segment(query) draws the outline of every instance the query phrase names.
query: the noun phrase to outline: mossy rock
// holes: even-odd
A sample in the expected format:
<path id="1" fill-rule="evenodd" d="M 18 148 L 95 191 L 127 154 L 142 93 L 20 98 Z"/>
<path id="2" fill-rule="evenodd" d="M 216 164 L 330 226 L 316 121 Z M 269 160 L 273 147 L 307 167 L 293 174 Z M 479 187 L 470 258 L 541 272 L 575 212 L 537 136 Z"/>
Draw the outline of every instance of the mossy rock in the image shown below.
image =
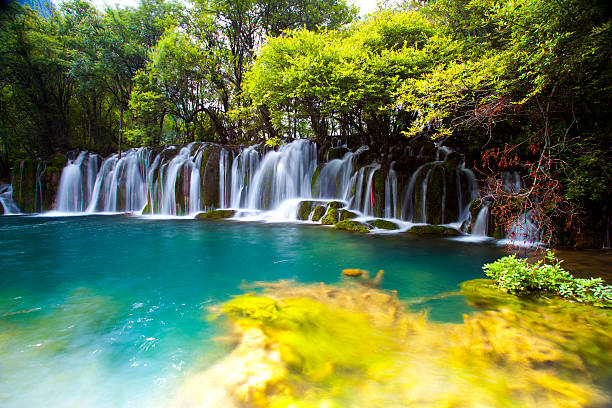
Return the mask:
<path id="1" fill-rule="evenodd" d="M 308 220 L 313 207 L 316 204 L 312 201 L 301 201 L 298 207 L 297 214 L 297 219 L 300 220 L 304 221 Z"/>
<path id="2" fill-rule="evenodd" d="M 224 210 L 218 209 L 216 210 L 212 210 L 202 213 L 197 214 L 195 218 L 198 219 L 222 219 L 231 218 L 235 215 L 236 211 L 234 210 Z"/>
<path id="3" fill-rule="evenodd" d="M 221 147 L 217 145 L 208 145 L 203 153 L 200 171 L 201 182 L 200 203 L 203 208 L 219 207 L 220 203 L 219 182 L 219 164 Z"/>
<path id="4" fill-rule="evenodd" d="M 439 225 L 421 225 L 417 226 L 412 226 L 408 232 L 417 234 L 422 235 L 440 235 L 457 236 L 462 234 L 455 229 Z"/>
<path id="5" fill-rule="evenodd" d="M 61 177 L 61 168 L 50 166 L 45 169 L 41 175 L 41 186 L 43 190 L 43 195 L 42 204 L 43 206 L 42 211 L 46 211 L 51 210 L 56 208 L 56 202 L 57 192 L 59 188 L 59 184 Z"/>
<path id="6" fill-rule="evenodd" d="M 470 203 L 469 210 L 473 220 L 477 219 L 478 214 L 482 208 L 482 201 L 480 198 L 476 198 L 478 199 L 475 199 Z"/>
<path id="7" fill-rule="evenodd" d="M 337 223 L 338 221 L 338 211 L 336 208 L 332 208 L 330 207 L 324 217 L 322 218 L 321 223 L 323 225 L 333 225 Z"/>
<path id="8" fill-rule="evenodd" d="M 327 153 L 327 160 L 330 161 L 336 159 L 340 159 L 350 150 L 344 147 L 339 147 L 337 148 L 330 148 Z"/>
<path id="9" fill-rule="evenodd" d="M 21 211 L 25 213 L 31 213 L 39 211 L 37 200 L 37 182 L 36 178 L 39 161 L 34 159 L 25 159 L 18 163 L 13 170 L 13 199 Z"/>
<path id="10" fill-rule="evenodd" d="M 142 211 L 142 214 L 151 214 L 151 209 L 150 202 L 148 199 Z"/>
<path id="11" fill-rule="evenodd" d="M 348 220 L 352 219 L 357 218 L 358 214 L 348 210 L 342 209 L 339 213 L 339 220 L 341 221 Z"/>
<path id="12" fill-rule="evenodd" d="M 351 231 L 361 233 L 369 233 L 369 229 L 367 225 L 362 223 L 357 222 L 352 220 L 346 220 L 338 222 L 334 226 L 334 228 L 342 230 Z"/>
<path id="13" fill-rule="evenodd" d="M 382 219 L 375 219 L 371 220 L 368 220 L 367 223 L 378 229 L 392 230 L 396 230 L 400 228 L 399 227 L 398 225 L 390 221 Z"/>
<path id="14" fill-rule="evenodd" d="M 343 271 L 342 269 L 342 274 L 346 276 L 352 277 L 356 277 L 364 275 L 365 272 L 366 274 L 366 271 L 359 269 L 344 269 Z"/>
<path id="15" fill-rule="evenodd" d="M 311 192 L 313 197 L 315 197 L 319 196 L 320 190 L 320 184 L 319 179 L 320 173 L 324 165 L 325 164 L 319 164 L 316 168 L 311 181 Z"/>
<path id="16" fill-rule="evenodd" d="M 316 206 L 313 212 L 311 220 L 315 222 L 316 222 L 320 221 L 323 216 L 324 216 L 326 211 L 326 207 L 321 205 L 317 206 Z"/>
<path id="17" fill-rule="evenodd" d="M 331 201 L 333 202 L 329 202 L 327 206 L 328 206 L 329 209 L 337 209 L 342 207 L 345 205 L 341 202 L 337 201 Z"/>
<path id="18" fill-rule="evenodd" d="M 49 158 L 49 167 L 54 167 L 60 170 L 60 173 L 66 165 L 68 160 L 64 155 L 60 154 L 57 154 Z"/>

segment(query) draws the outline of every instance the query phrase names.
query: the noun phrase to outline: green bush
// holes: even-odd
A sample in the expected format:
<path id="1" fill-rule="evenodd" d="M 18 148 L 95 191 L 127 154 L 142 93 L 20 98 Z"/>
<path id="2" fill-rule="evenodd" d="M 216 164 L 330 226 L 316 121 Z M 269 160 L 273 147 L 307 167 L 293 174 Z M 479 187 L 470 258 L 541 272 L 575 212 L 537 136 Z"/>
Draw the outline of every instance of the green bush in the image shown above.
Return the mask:
<path id="1" fill-rule="evenodd" d="M 490 264 L 486 264 L 483 268 L 487 276 L 491 277 L 500 289 L 514 295 L 549 294 L 584 302 L 589 302 L 601 307 L 612 307 L 612 286 L 604 284 L 604 281 L 600 278 L 580 279 L 575 277 L 561 267 L 562 261 L 556 258 L 553 252 L 548 252 L 545 258 L 547 262 L 541 260 L 534 264 L 528 263 L 526 259 L 517 259 L 515 255 L 506 256 Z"/>

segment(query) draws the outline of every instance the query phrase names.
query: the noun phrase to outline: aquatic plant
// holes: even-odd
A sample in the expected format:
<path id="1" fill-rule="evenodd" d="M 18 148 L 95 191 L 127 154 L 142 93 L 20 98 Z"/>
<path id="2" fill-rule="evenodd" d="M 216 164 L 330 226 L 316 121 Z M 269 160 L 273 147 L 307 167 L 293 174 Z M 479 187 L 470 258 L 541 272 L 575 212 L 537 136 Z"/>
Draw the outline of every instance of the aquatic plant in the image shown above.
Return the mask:
<path id="1" fill-rule="evenodd" d="M 549 263 L 540 260 L 534 264 L 530 263 L 525 259 L 517 259 L 515 254 L 501 258 L 490 264 L 486 264 L 483 268 L 487 276 L 491 277 L 500 289 L 511 294 L 520 295 L 543 294 L 553 295 L 582 302 L 592 303 L 597 306 L 612 307 L 612 286 L 606 285 L 601 278 L 594 278 L 586 279 L 576 278 L 561 267 L 562 261 L 556 258 L 553 252 L 549 251 L 544 259 Z"/>
<path id="2" fill-rule="evenodd" d="M 410 312 L 393 294 L 359 285 L 299 285 L 290 281 L 255 285 L 264 288 L 264 293 L 239 296 L 219 307 L 215 316 L 227 315 L 240 338 L 238 345 L 230 355 L 206 372 L 188 378 L 186 385 L 179 393 L 181 406 L 270 407 L 429 407 L 433 406 L 542 407 L 602 407 L 610 401 L 593 383 L 593 378 L 608 378 L 610 362 L 606 352 L 612 345 L 608 310 L 557 300 L 550 303 L 534 303 L 495 289 L 489 279 L 465 282 L 462 289 L 470 301 L 491 310 L 464 317 L 463 325 L 428 321 L 426 314 Z"/>

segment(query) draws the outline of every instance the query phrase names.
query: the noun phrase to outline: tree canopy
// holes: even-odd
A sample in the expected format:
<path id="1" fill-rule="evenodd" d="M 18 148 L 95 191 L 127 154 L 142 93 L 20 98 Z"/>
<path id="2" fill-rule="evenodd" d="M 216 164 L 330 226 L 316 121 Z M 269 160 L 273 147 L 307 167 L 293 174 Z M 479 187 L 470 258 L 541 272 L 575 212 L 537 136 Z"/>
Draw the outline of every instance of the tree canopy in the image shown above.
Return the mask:
<path id="1" fill-rule="evenodd" d="M 501 214 L 513 207 L 539 214 L 539 225 L 569 225 L 586 214 L 591 224 L 605 225 L 609 216 L 611 158 L 609 153 L 612 82 L 612 11 L 606 0 L 456 0 L 406 1 L 358 20 L 356 9 L 343 0 L 199 0 L 189 5 L 169 0 L 144 0 L 139 7 L 98 10 L 85 0 L 73 0 L 42 16 L 28 6 L 12 5 L 0 11 L 0 177 L 6 177 L 14 161 L 26 156 L 42 156 L 79 147 L 107 153 L 125 146 L 154 145 L 205 140 L 233 144 L 308 137 L 327 143 L 336 138 L 351 146 L 366 144 L 383 160 L 393 147 L 415 138 L 436 139 L 465 153 Z M 517 194 L 504 192 L 496 178 L 504 170 L 518 171 L 528 188 Z"/>

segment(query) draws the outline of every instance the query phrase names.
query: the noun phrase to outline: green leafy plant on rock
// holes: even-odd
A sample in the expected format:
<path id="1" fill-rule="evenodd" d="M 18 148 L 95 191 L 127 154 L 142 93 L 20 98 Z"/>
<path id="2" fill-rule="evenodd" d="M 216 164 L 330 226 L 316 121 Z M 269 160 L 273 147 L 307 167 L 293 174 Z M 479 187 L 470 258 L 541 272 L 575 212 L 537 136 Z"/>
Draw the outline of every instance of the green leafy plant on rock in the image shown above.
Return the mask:
<path id="1" fill-rule="evenodd" d="M 594 278 L 586 279 L 576 278 L 561 267 L 562 261 L 556 258 L 553 252 L 549 251 L 546 256 L 546 262 L 541 260 L 534 264 L 529 263 L 526 259 L 517 259 L 515 254 L 501 258 L 490 264 L 486 264 L 483 268 L 486 274 L 493 279 L 499 288 L 508 293 L 518 295 L 543 294 L 553 295 L 582 302 L 588 302 L 601 307 L 612 307 L 612 286 L 606 285 L 601 278 Z"/>

